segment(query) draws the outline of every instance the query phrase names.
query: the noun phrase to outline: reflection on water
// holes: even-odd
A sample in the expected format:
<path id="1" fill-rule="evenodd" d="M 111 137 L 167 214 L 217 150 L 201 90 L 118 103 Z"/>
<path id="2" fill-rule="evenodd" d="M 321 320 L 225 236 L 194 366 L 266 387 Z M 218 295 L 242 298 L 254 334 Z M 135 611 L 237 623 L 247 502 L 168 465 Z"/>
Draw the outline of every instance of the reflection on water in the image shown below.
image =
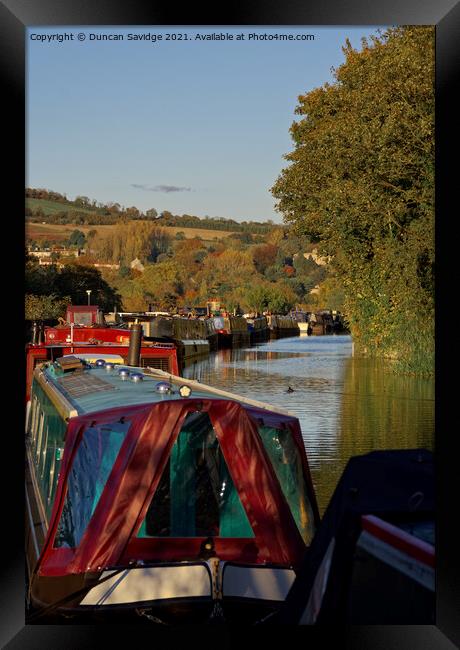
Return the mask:
<path id="1" fill-rule="evenodd" d="M 393 375 L 383 361 L 351 357 L 352 345 L 350 336 L 319 336 L 315 337 L 297 337 L 271 341 L 249 348 L 221 350 L 186 367 L 183 375 L 216 387 L 285 408 L 299 418 L 321 513 L 325 509 L 349 456 L 365 453 L 372 450 L 423 447 L 432 450 L 434 438 L 434 380 Z M 290 385 L 294 392 L 286 392 Z"/>

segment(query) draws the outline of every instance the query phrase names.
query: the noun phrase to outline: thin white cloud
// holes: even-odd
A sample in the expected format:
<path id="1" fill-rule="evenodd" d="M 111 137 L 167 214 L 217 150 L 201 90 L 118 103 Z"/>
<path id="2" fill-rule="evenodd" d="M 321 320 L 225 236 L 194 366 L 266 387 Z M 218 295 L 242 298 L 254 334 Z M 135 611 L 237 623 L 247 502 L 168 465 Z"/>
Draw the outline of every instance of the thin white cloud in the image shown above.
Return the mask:
<path id="1" fill-rule="evenodd" d="M 190 187 L 184 187 L 173 185 L 163 185 L 149 186 L 145 184 L 138 184 L 132 183 L 131 186 L 132 187 L 146 191 L 155 192 L 171 193 L 172 192 L 188 192 L 192 191 Z"/>

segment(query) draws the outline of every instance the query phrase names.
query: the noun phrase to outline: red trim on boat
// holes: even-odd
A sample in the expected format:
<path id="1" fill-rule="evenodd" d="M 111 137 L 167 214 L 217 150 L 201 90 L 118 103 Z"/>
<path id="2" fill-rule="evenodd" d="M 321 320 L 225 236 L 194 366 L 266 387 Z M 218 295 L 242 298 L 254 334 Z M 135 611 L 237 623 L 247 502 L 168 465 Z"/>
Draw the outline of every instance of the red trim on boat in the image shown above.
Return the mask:
<path id="1" fill-rule="evenodd" d="M 389 523 L 373 515 L 363 515 L 361 518 L 362 524 L 362 528 L 375 537 L 406 553 L 413 558 L 431 567 L 435 567 L 435 550 L 433 546 Z"/>
<path id="2" fill-rule="evenodd" d="M 27 344 L 26 349 L 26 402 L 30 397 L 30 392 L 33 376 L 35 359 L 42 361 L 49 361 L 58 356 L 63 356 L 69 354 L 84 354 L 88 353 L 93 354 L 115 354 L 127 359 L 128 351 L 128 346 L 120 343 L 112 342 L 108 340 L 104 340 L 104 342 L 97 344 L 89 344 L 74 342 L 73 344 L 60 342 L 53 345 L 37 345 Z M 149 359 L 167 358 L 169 366 L 168 371 L 170 374 L 179 376 L 179 370 L 176 347 L 172 344 L 160 343 L 152 346 L 142 345 L 140 352 L 142 361 Z"/>

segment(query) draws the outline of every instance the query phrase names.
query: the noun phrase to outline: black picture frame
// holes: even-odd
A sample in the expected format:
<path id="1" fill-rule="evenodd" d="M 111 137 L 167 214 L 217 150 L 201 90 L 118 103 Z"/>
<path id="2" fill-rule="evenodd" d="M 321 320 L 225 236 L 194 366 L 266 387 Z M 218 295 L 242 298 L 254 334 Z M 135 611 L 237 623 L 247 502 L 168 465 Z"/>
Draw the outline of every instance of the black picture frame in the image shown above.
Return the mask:
<path id="1" fill-rule="evenodd" d="M 25 365 L 23 359 L 23 301 L 19 279 L 24 275 L 24 232 L 22 224 L 25 178 L 25 28 L 34 25 L 245 25 L 341 25 L 366 26 L 415 24 L 436 25 L 437 106 L 436 111 L 436 237 L 437 245 L 436 438 L 435 447 L 437 486 L 437 626 L 356 626 L 340 632 L 310 628 L 281 630 L 282 638 L 322 644 L 327 635 L 339 633 L 337 647 L 390 650 L 402 648 L 450 650 L 460 644 L 458 585 L 460 581 L 453 560 L 460 547 L 456 526 L 449 526 L 450 517 L 457 513 L 458 478 L 452 446 L 455 430 L 455 414 L 449 411 L 451 402 L 445 389 L 454 359 L 448 337 L 441 334 L 453 317 L 444 288 L 449 283 L 449 265 L 455 257 L 452 236 L 446 230 L 446 221 L 451 213 L 458 211 L 450 189 L 456 185 L 450 160 L 455 161 L 453 133 L 458 119 L 453 101 L 459 66 L 460 10 L 456 0 L 431 1 L 427 0 L 385 0 L 371 4 L 362 0 L 331 0 L 306 4 L 289 0 L 277 5 L 270 1 L 233 9 L 231 15 L 211 16 L 207 8 L 192 6 L 178 18 L 174 7 L 135 0 L 127 3 L 106 0 L 76 4 L 66 0 L 4 0 L 0 6 L 0 61 L 2 76 L 3 133 L 7 141 L 3 153 L 8 175 L 3 189 L 12 203 L 4 218 L 4 247 L 14 254 L 4 267 L 4 324 L 8 327 L 4 342 L 5 396 L 3 400 L 4 415 L 11 413 L 12 424 L 3 430 L 3 479 L 9 466 L 14 469 L 3 487 L 3 547 L 0 588 L 0 644 L 10 650 L 29 648 L 68 648 L 107 647 L 109 634 L 119 642 L 137 642 L 144 629 L 156 647 L 173 644 L 180 639 L 175 633 L 166 637 L 149 627 L 123 631 L 115 626 L 70 626 L 24 625 L 23 485 L 23 438 L 17 415 L 23 412 Z M 204 644 L 210 639 L 227 647 L 240 643 L 240 636 L 232 630 L 221 634 L 215 629 L 199 637 Z M 259 628 L 256 637 L 269 643 L 276 631 Z"/>

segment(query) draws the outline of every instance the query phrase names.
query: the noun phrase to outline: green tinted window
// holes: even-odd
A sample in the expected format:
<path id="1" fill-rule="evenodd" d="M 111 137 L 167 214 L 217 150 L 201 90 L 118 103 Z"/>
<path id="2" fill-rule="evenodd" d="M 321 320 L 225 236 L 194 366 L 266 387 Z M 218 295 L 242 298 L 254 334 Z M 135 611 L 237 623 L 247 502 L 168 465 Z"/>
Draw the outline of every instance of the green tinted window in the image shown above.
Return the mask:
<path id="1" fill-rule="evenodd" d="M 301 457 L 292 437 L 292 433 L 287 429 L 281 429 L 265 426 L 259 426 L 259 432 L 276 474 L 284 495 L 303 539 L 306 544 L 310 543 L 314 533 L 314 521 L 312 509 L 308 496 L 307 487 L 303 472 Z"/>
<path id="2" fill-rule="evenodd" d="M 174 445 L 166 467 L 138 534 L 139 537 L 206 537 L 211 536 L 241 538 L 255 537 L 232 480 L 208 415 L 204 413 L 193 413 L 188 415 Z"/>

